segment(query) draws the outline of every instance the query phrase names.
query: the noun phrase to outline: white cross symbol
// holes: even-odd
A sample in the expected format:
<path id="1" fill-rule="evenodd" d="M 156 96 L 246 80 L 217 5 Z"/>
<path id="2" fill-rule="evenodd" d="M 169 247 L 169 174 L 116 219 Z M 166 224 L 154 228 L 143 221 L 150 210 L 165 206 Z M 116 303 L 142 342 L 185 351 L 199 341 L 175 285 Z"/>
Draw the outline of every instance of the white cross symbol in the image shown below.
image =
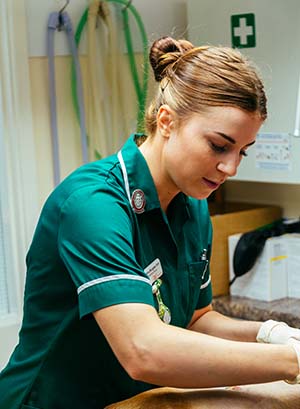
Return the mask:
<path id="1" fill-rule="evenodd" d="M 240 18 L 240 23 L 239 27 L 235 27 L 234 30 L 234 36 L 239 37 L 240 37 L 240 44 L 242 45 L 246 45 L 247 43 L 247 38 L 249 35 L 253 35 L 253 27 L 251 26 L 247 26 L 246 22 L 246 18 Z"/>

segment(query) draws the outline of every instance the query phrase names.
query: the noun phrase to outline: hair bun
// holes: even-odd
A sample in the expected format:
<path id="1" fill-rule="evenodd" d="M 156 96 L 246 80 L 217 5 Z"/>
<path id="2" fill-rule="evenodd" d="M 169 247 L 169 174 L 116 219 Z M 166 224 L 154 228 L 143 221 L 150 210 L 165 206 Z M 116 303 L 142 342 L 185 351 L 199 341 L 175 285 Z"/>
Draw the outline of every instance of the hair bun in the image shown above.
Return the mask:
<path id="1" fill-rule="evenodd" d="M 194 48 L 194 47 L 189 41 L 185 40 L 176 40 L 171 37 L 162 37 L 154 42 L 150 50 L 149 57 L 150 61 L 154 74 L 155 80 L 159 82 L 164 78 L 166 70 L 169 64 L 175 63 L 178 59 L 180 57 L 188 51 Z"/>

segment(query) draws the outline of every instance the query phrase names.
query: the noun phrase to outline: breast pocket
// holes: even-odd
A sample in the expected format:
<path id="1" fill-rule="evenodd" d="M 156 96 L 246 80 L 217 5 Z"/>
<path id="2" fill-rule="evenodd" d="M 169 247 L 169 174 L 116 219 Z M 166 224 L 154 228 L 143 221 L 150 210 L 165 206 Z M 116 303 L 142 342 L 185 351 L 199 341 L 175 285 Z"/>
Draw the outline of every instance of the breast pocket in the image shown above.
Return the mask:
<path id="1" fill-rule="evenodd" d="M 208 260 L 202 260 L 195 262 L 189 263 L 188 267 L 189 273 L 189 306 L 187 314 L 188 316 L 188 320 L 187 325 L 191 319 L 197 304 L 198 300 L 200 294 L 201 286 L 205 281 L 207 275 L 209 264 Z"/>
<path id="2" fill-rule="evenodd" d="M 193 262 L 188 265 L 189 272 L 192 285 L 194 285 L 197 281 L 200 285 L 201 288 L 201 284 L 205 278 L 208 268 L 209 263 L 208 260 L 200 260 L 202 261 Z"/>

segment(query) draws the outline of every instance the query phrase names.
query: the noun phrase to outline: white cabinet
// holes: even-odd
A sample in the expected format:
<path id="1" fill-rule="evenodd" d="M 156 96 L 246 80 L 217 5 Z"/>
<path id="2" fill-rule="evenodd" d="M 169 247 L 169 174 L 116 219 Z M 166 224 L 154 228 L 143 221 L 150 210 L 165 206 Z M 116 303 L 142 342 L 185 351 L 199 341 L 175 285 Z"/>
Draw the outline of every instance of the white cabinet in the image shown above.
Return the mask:
<path id="1" fill-rule="evenodd" d="M 300 183 L 300 139 L 299 135 L 300 103 L 297 110 L 297 102 L 300 96 L 300 0 L 188 0 L 188 33 L 190 41 L 197 45 L 211 44 L 239 47 L 241 52 L 247 55 L 259 68 L 265 85 L 268 101 L 268 119 L 261 129 L 255 146 L 249 149 L 249 156 L 243 160 L 235 179 L 240 180 L 287 183 Z"/>

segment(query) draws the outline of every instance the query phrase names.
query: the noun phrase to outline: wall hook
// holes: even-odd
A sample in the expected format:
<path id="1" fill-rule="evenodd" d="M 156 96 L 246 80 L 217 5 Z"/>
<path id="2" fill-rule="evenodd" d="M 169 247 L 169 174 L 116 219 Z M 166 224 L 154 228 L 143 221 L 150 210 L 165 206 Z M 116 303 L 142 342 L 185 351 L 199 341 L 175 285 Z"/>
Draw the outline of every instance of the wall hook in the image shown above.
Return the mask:
<path id="1" fill-rule="evenodd" d="M 70 2 L 70 0 L 67 0 L 64 6 L 63 6 L 59 12 L 60 16 L 66 8 Z"/>
<path id="2" fill-rule="evenodd" d="M 63 18 L 62 14 L 70 2 L 70 0 L 67 0 L 65 4 L 60 10 L 58 13 L 58 31 L 62 31 L 64 25 Z"/>

